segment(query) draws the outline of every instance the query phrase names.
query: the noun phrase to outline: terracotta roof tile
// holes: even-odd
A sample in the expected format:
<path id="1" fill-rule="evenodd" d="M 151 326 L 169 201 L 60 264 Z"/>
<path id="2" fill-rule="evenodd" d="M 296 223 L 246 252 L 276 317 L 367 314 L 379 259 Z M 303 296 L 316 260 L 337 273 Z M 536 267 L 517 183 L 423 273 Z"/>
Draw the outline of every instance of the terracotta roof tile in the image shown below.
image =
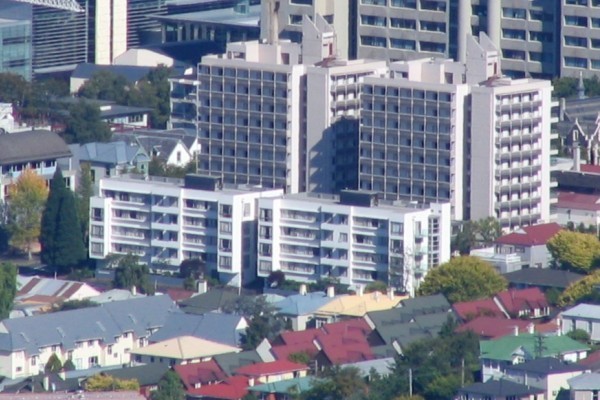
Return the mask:
<path id="1" fill-rule="evenodd" d="M 484 316 L 500 318 L 507 318 L 506 316 L 495 302 L 493 299 L 485 299 L 481 300 L 454 303 L 453 308 L 457 315 L 463 320 L 467 321 L 477 317 Z"/>
<path id="2" fill-rule="evenodd" d="M 563 228 L 556 223 L 548 223 L 521 228 L 521 229 L 512 233 L 499 237 L 495 242 L 499 244 L 503 244 L 527 246 L 544 245 L 557 233 Z"/>

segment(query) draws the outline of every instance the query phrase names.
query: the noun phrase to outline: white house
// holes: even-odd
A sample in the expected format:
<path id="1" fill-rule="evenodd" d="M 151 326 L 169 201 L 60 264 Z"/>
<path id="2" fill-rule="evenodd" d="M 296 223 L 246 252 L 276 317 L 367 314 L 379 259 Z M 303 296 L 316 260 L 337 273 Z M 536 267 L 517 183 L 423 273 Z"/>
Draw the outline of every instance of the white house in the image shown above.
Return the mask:
<path id="1" fill-rule="evenodd" d="M 562 334 L 566 334 L 576 329 L 583 330 L 589 334 L 591 340 L 596 342 L 600 341 L 600 305 L 584 304 L 579 304 L 563 312 L 559 316 Z"/>

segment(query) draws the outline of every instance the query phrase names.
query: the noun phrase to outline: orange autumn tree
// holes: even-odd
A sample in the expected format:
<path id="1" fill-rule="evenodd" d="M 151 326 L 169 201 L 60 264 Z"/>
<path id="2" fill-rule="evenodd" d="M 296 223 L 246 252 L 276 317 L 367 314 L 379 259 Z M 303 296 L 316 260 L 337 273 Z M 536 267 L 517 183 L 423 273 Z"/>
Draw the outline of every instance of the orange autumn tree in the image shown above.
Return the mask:
<path id="1" fill-rule="evenodd" d="M 31 259 L 32 245 L 39 239 L 41 224 L 41 217 L 45 204 L 48 195 L 48 191 L 45 180 L 34 171 L 30 169 L 26 169 L 21 173 L 16 182 L 9 189 L 8 208 L 9 206 L 9 228 L 11 235 L 11 244 L 16 247 L 25 250 L 28 254 L 29 259 Z"/>

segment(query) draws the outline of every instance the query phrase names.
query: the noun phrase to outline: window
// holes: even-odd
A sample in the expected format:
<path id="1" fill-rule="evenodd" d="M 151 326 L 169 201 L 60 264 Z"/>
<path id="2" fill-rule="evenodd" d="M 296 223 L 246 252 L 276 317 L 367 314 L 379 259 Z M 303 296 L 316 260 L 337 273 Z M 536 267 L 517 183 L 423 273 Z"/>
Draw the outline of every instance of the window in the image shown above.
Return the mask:
<path id="1" fill-rule="evenodd" d="M 415 30 L 416 28 L 416 21 L 412 19 L 395 18 L 391 18 L 390 20 L 390 24 L 391 28 L 404 29 Z M 395 39 L 390 39 L 393 40 Z"/>
<path id="2" fill-rule="evenodd" d="M 387 41 L 385 37 L 371 36 L 361 36 L 361 44 L 365 46 L 382 47 L 386 47 Z"/>
<path id="3" fill-rule="evenodd" d="M 361 15 L 361 24 L 364 25 L 375 26 L 384 27 L 388 24 L 385 17 L 374 16 L 370 15 Z"/>
<path id="4" fill-rule="evenodd" d="M 231 233 L 232 231 L 232 224 L 229 222 L 221 222 L 220 225 L 220 232 L 225 233 Z"/>
<path id="5" fill-rule="evenodd" d="M 522 40 L 526 40 L 526 32 L 525 30 L 515 29 L 504 29 L 503 28 L 502 33 L 503 38 L 508 39 Z"/>
<path id="6" fill-rule="evenodd" d="M 268 209 L 260 209 L 260 220 L 267 222 L 273 221 L 272 220 L 272 210 Z"/>
<path id="7" fill-rule="evenodd" d="M 583 37 L 568 36 L 564 36 L 564 42 L 566 46 L 570 46 L 587 48 L 587 38 Z"/>
<path id="8" fill-rule="evenodd" d="M 583 58 L 575 57 L 564 57 L 564 65 L 567 67 L 583 68 L 587 68 L 587 59 Z"/>
<path id="9" fill-rule="evenodd" d="M 405 8 L 416 9 L 416 0 L 391 0 L 391 6 L 394 7 Z"/>
<path id="10" fill-rule="evenodd" d="M 97 221 L 102 221 L 103 219 L 103 209 L 99 208 L 93 208 L 92 211 L 92 220 Z"/>
<path id="11" fill-rule="evenodd" d="M 520 19 L 526 19 L 526 11 L 525 9 L 517 8 L 503 8 L 503 17 L 505 18 Z"/>
<path id="12" fill-rule="evenodd" d="M 416 40 L 400 39 L 391 38 L 390 41 L 390 46 L 393 48 L 409 50 L 416 50 Z"/>
<path id="13" fill-rule="evenodd" d="M 391 225 L 391 233 L 394 234 L 403 234 L 403 223 L 396 222 L 392 222 Z"/>
<path id="14" fill-rule="evenodd" d="M 572 26 L 582 27 L 586 27 L 588 26 L 587 17 L 571 16 L 566 16 L 564 17 L 565 23 L 565 25 Z"/>

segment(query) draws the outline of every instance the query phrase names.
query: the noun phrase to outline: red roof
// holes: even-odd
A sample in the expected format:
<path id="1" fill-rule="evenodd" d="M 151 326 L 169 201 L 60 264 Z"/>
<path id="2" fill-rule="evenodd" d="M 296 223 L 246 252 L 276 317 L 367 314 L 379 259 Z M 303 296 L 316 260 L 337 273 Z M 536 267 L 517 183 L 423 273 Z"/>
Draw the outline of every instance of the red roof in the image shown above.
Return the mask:
<path id="1" fill-rule="evenodd" d="M 178 302 L 179 301 L 185 300 L 191 297 L 196 294 L 198 293 L 193 291 L 177 288 L 170 288 L 166 290 L 167 295 L 174 301 Z"/>
<path id="2" fill-rule="evenodd" d="M 249 385 L 248 378 L 241 376 L 234 376 L 221 383 L 212 385 L 206 385 L 196 389 L 188 390 L 188 393 L 195 396 L 201 396 L 202 398 L 213 399 L 235 400 L 239 400 L 248 394 L 247 386 Z"/>
<path id="3" fill-rule="evenodd" d="M 598 350 L 591 353 L 585 358 L 584 359 L 577 362 L 577 364 L 585 366 L 596 366 L 596 364 L 600 363 L 600 350 Z"/>
<path id="4" fill-rule="evenodd" d="M 543 309 L 549 307 L 547 300 L 543 292 L 537 287 L 530 288 L 518 290 L 511 289 L 501 292 L 496 295 L 501 304 L 508 313 L 512 315 L 518 315 L 520 311 L 531 311 L 535 309 Z"/>
<path id="5" fill-rule="evenodd" d="M 556 223 L 548 223 L 521 228 L 521 229 L 512 233 L 499 237 L 495 243 L 502 244 L 528 246 L 544 245 L 557 233 L 562 229 L 561 226 Z"/>
<path id="6" fill-rule="evenodd" d="M 599 165 L 585 164 L 581 164 L 580 167 L 580 171 L 594 174 L 600 174 L 600 167 Z"/>
<path id="7" fill-rule="evenodd" d="M 316 345 L 312 342 L 298 343 L 287 345 L 272 346 L 271 351 L 277 360 L 288 360 L 291 355 L 297 353 L 306 353 L 310 358 L 314 358 L 318 352 Z"/>
<path id="8" fill-rule="evenodd" d="M 485 339 L 494 339 L 513 334 L 516 327 L 520 333 L 528 332 L 528 328 L 532 325 L 533 322 L 519 319 L 509 319 L 485 316 L 481 316 L 472 320 L 457 328 L 457 332 L 471 331 Z"/>
<path id="9" fill-rule="evenodd" d="M 493 299 L 482 299 L 484 300 L 479 300 L 455 303 L 453 306 L 454 310 L 461 319 L 465 321 L 469 321 L 476 317 L 485 316 L 499 318 L 506 318 L 506 316 L 495 302 Z"/>
<path id="10" fill-rule="evenodd" d="M 211 383 L 222 381 L 228 377 L 214 360 L 209 361 L 180 365 L 175 365 L 174 368 L 175 372 L 179 375 L 187 390 L 193 389 L 198 384 L 205 385 Z"/>
<path id="11" fill-rule="evenodd" d="M 366 339 L 362 342 L 343 343 L 338 345 L 327 345 L 322 348 L 322 354 L 334 365 L 352 363 L 374 359 L 375 357 Z"/>
<path id="12" fill-rule="evenodd" d="M 280 338 L 284 343 L 286 345 L 294 345 L 304 343 L 311 343 L 318 336 L 324 333 L 319 329 L 308 329 L 303 331 L 285 331 L 280 334 Z"/>
<path id="13" fill-rule="evenodd" d="M 260 377 L 270 375 L 277 375 L 292 372 L 308 370 L 308 367 L 304 364 L 292 362 L 288 360 L 277 360 L 277 361 L 257 363 L 246 365 L 237 369 L 236 374 L 252 377 Z"/>
<path id="14" fill-rule="evenodd" d="M 595 211 L 600 211 L 600 195 L 583 194 L 568 192 L 558 192 L 558 200 L 556 206 L 560 208 L 565 208 L 582 210 Z"/>
<path id="15" fill-rule="evenodd" d="M 350 319 L 333 323 L 326 324 L 321 327 L 327 334 L 332 335 L 337 335 L 349 333 L 359 333 L 364 336 L 368 335 L 372 330 L 372 329 L 369 325 L 364 318 L 353 318 L 355 319 Z"/>

